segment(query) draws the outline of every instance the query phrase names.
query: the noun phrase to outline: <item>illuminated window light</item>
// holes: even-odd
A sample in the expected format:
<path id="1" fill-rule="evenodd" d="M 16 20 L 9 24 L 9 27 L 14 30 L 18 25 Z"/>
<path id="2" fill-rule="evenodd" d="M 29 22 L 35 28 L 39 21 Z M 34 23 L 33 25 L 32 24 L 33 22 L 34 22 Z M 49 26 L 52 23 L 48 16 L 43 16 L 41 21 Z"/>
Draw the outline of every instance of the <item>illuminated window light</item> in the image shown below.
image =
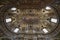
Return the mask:
<path id="1" fill-rule="evenodd" d="M 13 21 L 11 20 L 13 19 L 10 18 L 6 19 L 6 21 L 7 23 Z"/>
<path id="2" fill-rule="evenodd" d="M 51 18 L 51 22 L 57 23 L 57 19 Z"/>
<path id="3" fill-rule="evenodd" d="M 28 33 L 28 30 L 24 31 L 27 33 Z"/>
<path id="4" fill-rule="evenodd" d="M 48 30 L 44 28 L 44 30 L 43 28 L 44 33 L 48 33 Z"/>
<path id="5" fill-rule="evenodd" d="M 16 28 L 14 31 L 16 34 L 19 30 L 19 28 Z"/>
<path id="6" fill-rule="evenodd" d="M 52 8 L 48 6 L 47 5 L 46 10 L 50 10 Z"/>
<path id="7" fill-rule="evenodd" d="M 13 11 L 17 9 L 15 7 L 10 9 L 13 10 Z"/>

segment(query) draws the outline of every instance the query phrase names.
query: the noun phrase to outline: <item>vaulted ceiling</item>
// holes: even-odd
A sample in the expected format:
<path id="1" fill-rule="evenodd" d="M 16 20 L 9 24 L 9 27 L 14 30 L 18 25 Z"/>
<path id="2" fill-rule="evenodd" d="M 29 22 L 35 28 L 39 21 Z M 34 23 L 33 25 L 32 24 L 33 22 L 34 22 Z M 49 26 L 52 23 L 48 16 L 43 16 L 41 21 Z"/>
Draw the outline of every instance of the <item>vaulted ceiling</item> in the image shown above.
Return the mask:
<path id="1" fill-rule="evenodd" d="M 55 0 L 37 0 L 39 1 L 35 0 L 0 0 L 0 5 L 2 6 L 10 4 L 8 5 L 15 5 L 19 7 L 17 8 L 28 8 L 26 9 L 33 8 L 41 8 L 39 9 L 46 7 L 44 6 L 52 4 Z M 1 29 L 0 34 L 1 36 L 5 36 L 3 31 Z M 60 38 L 60 32 L 56 37 L 56 38 Z M 60 9 L 60 6 L 59 7 Z M 28 10 L 27 9 L 27 11 L 28 11 Z M 0 22 L 1 23 L 1 20 Z M 2 24 L 0 24 L 0 25 L 1 25 Z"/>

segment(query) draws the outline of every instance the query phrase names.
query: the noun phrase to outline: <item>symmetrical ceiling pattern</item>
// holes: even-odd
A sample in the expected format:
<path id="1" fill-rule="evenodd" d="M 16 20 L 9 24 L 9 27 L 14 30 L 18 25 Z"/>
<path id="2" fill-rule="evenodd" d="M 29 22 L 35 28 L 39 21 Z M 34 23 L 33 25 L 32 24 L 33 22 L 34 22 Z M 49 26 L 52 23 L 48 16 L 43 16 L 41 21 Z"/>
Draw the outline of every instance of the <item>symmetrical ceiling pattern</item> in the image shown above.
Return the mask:
<path id="1" fill-rule="evenodd" d="M 9 28 L 11 31 L 13 31 L 17 33 L 17 31 L 18 31 L 18 33 L 21 33 L 21 30 L 23 33 L 26 32 L 26 31 L 30 33 L 32 33 L 36 31 L 36 33 L 38 32 L 38 33 L 43 33 L 44 34 L 43 30 L 46 30 L 46 32 L 45 33 L 50 33 L 48 31 L 50 31 L 51 32 L 52 30 L 55 29 L 58 23 L 58 15 L 57 15 L 57 12 L 54 11 L 55 10 L 49 7 L 49 9 L 47 9 L 47 6 L 46 9 L 41 9 L 41 10 L 40 9 L 17 9 L 17 8 L 12 8 L 6 11 L 6 12 L 4 16 L 5 17 L 5 21 L 4 21 L 6 23 L 7 28 Z M 47 28 L 45 29 L 45 28 Z M 18 30 L 16 31 L 16 30 Z M 47 31 L 47 30 L 49 30 Z M 54 21 L 55 20 L 55 21 Z M 9 27 L 8 26 L 9 26 Z M 47 29 L 47 30 L 46 30 Z"/>
<path id="2" fill-rule="evenodd" d="M 12 1 L 10 0 L 9 3 L 8 3 L 5 5 L 1 7 L 0 13 L 1 17 L 0 16 L 1 20 L 0 19 L 1 24 L 0 25 L 1 25 L 0 29 L 2 30 L 5 35 L 10 37 L 14 39 L 12 40 L 49 40 L 45 38 L 49 37 L 47 38 L 52 37 L 54 37 L 59 31 L 59 27 L 60 29 L 59 25 L 60 27 L 59 22 L 59 14 L 57 9 L 58 8 L 54 7 L 58 5 L 53 6 L 51 6 L 55 4 L 50 4 L 54 2 L 54 0 L 37 0 L 39 1 L 35 0 L 20 0 L 16 1 L 18 0 Z"/>

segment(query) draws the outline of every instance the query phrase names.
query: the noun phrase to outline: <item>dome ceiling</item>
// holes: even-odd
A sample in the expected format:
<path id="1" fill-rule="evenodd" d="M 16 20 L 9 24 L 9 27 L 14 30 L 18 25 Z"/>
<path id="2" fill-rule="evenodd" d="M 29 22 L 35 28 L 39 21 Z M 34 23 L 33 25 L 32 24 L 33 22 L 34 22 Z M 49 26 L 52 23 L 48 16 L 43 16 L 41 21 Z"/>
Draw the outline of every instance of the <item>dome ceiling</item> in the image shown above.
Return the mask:
<path id="1" fill-rule="evenodd" d="M 13 1 L 15 0 L 12 1 L 10 0 L 9 3 L 8 3 L 2 7 L 1 8 L 0 12 L 1 16 L 0 14 L 1 18 L 0 16 L 1 20 L 0 19 L 1 23 L 1 28 L 0 28 L 4 33 L 6 35 L 10 37 L 12 36 L 14 38 L 15 36 L 16 39 L 14 40 L 19 40 L 20 37 L 22 39 L 20 40 L 25 40 L 23 39 L 28 40 L 36 40 L 34 39 L 38 40 L 36 39 L 40 40 L 42 40 L 38 38 L 42 38 L 43 40 L 47 37 L 52 37 L 56 36 L 59 31 L 60 28 L 59 25 L 60 27 L 59 23 L 60 19 L 59 18 L 59 14 L 57 8 L 55 6 L 57 5 L 53 6 L 51 6 L 55 4 L 50 4 L 54 2 L 54 0 L 37 0 L 39 1 L 35 0 L 20 0 L 16 1 L 18 0 Z"/>

